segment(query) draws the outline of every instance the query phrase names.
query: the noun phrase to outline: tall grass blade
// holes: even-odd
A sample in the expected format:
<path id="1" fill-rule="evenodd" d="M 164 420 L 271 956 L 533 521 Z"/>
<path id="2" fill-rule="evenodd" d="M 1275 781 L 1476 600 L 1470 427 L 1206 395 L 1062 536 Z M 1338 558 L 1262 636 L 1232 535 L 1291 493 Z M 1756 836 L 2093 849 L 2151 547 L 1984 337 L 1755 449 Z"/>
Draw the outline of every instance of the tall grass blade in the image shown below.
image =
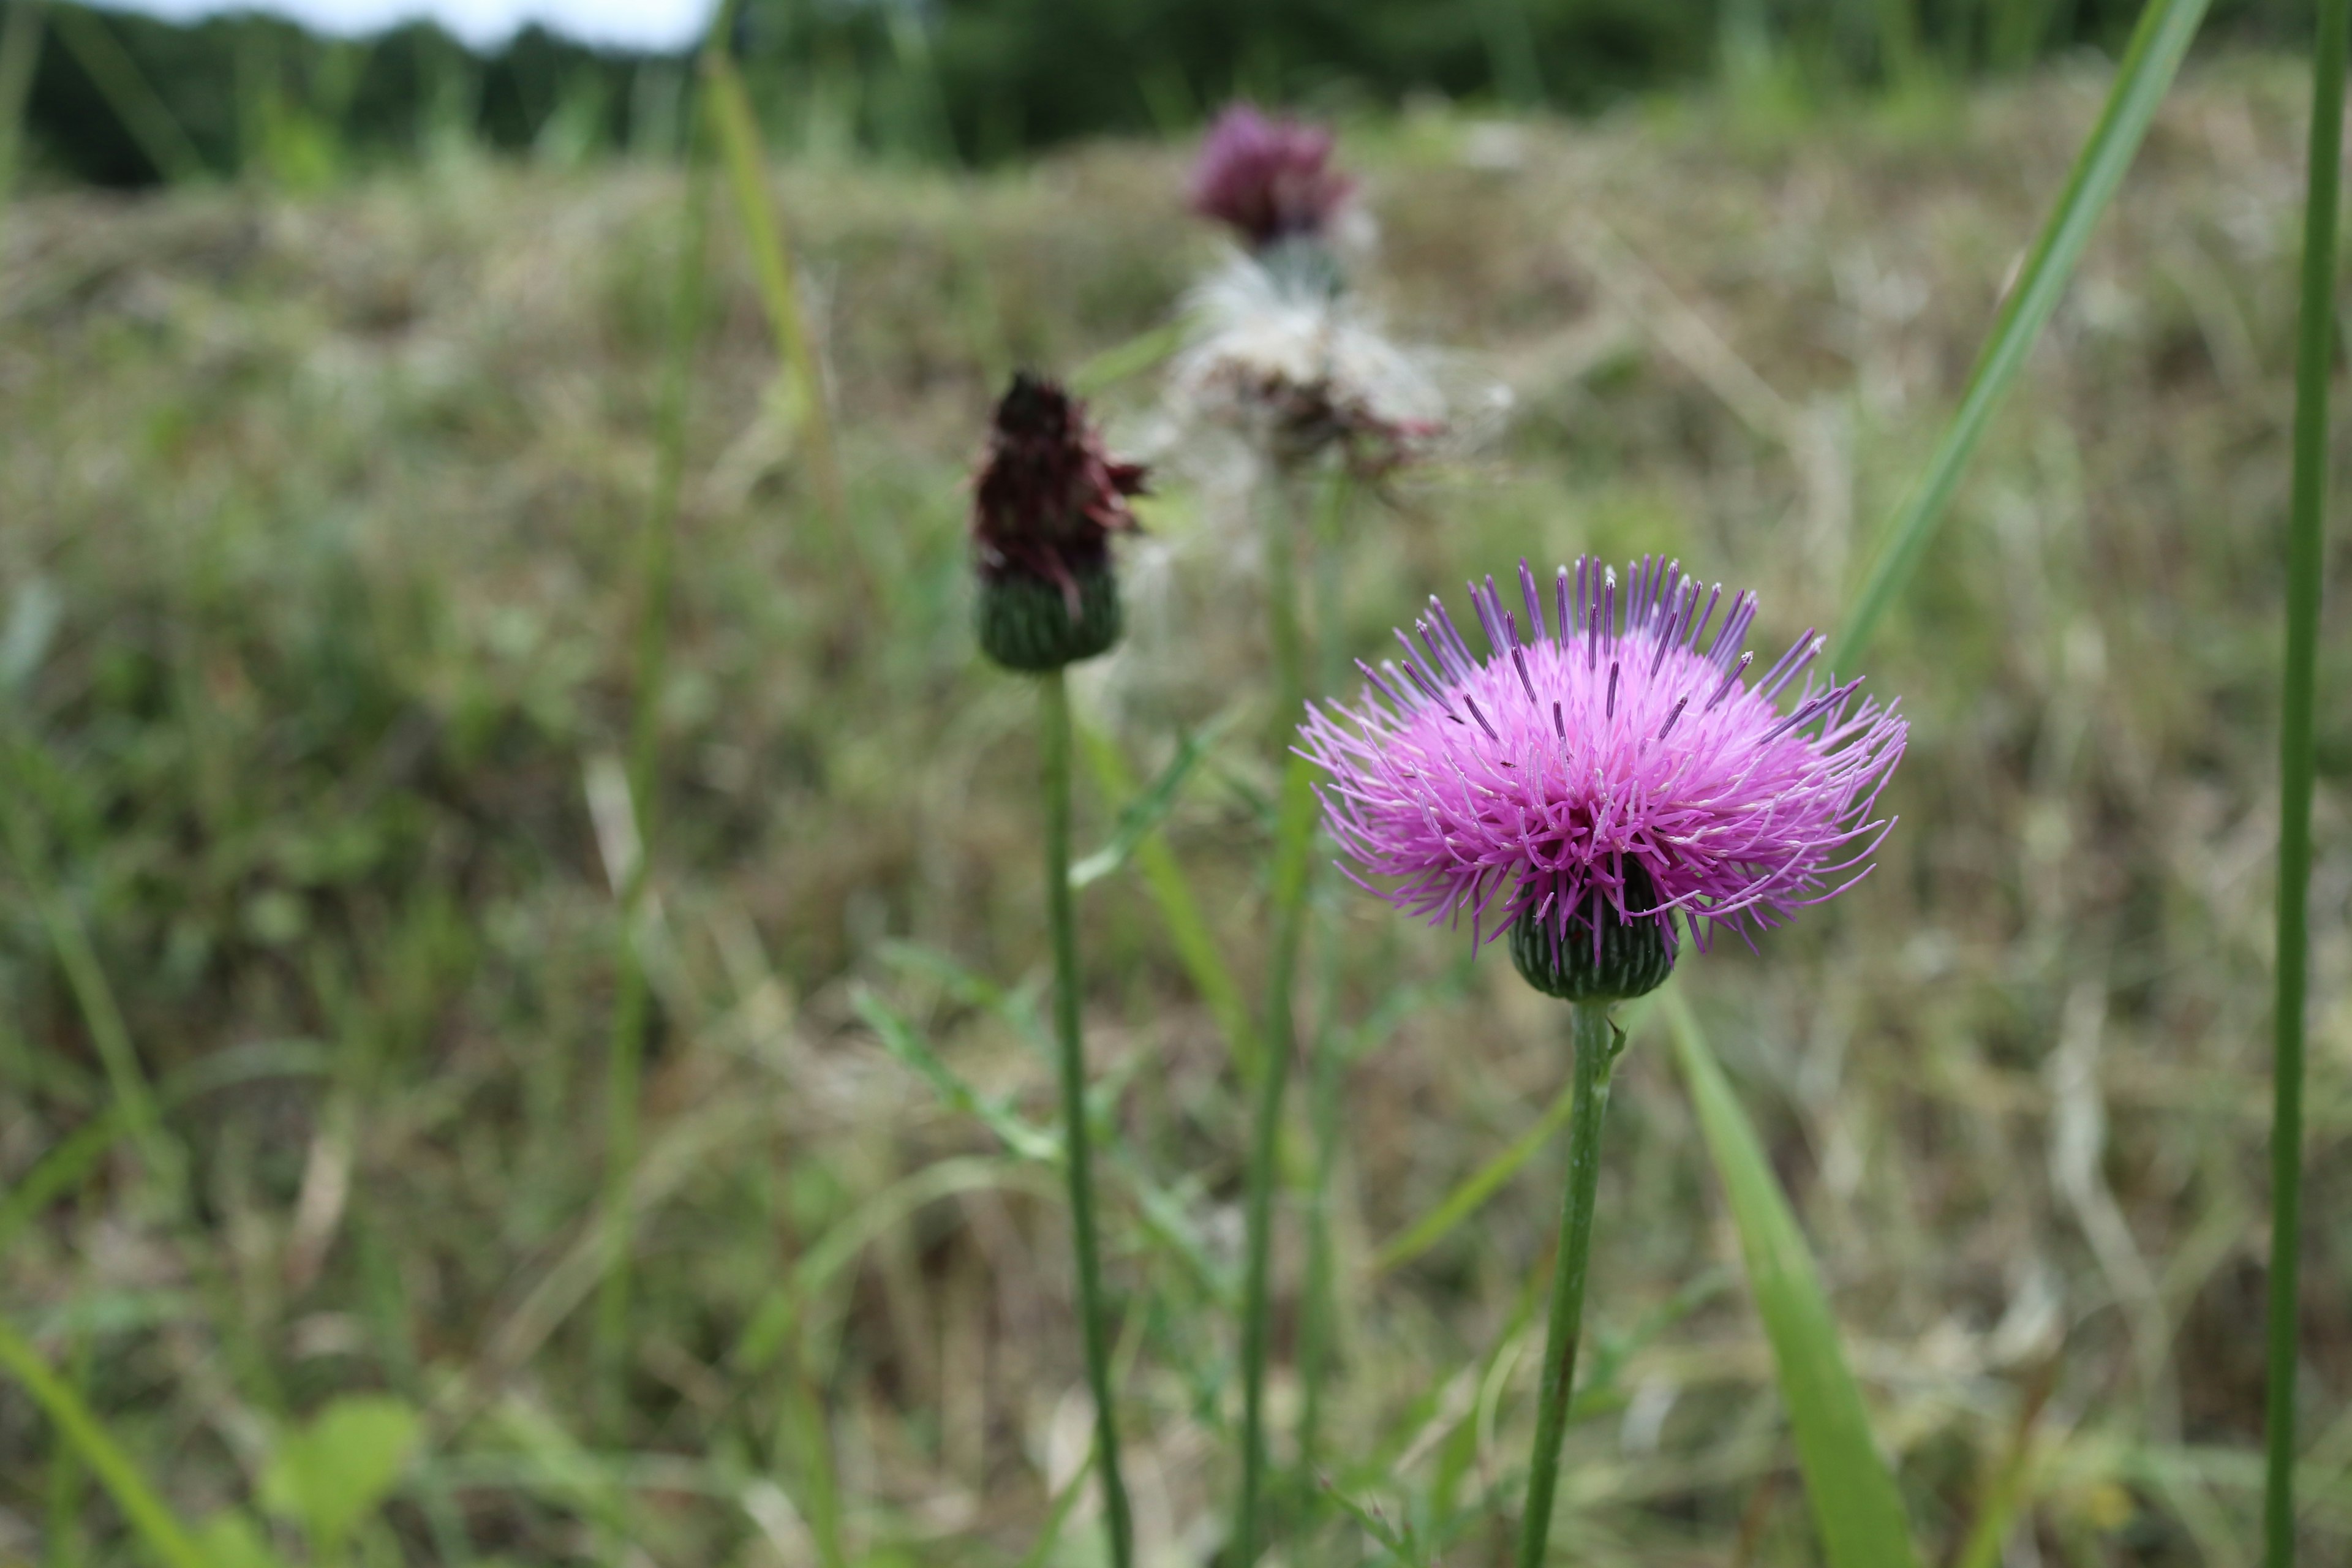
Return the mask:
<path id="1" fill-rule="evenodd" d="M 836 559 L 862 579 L 864 569 L 850 524 L 824 378 L 797 287 L 791 247 L 767 176 L 759 126 L 739 68 L 723 52 L 709 51 L 702 64 L 711 122 L 727 165 L 730 195 L 752 259 L 754 277 L 779 353 L 779 385 L 785 405 L 801 424 L 812 479 L 832 534 Z"/>
<path id="2" fill-rule="evenodd" d="M 2299 314 L 2287 572 L 2287 622 L 2282 684 L 2281 796 L 2275 960 L 2272 1225 L 2267 1331 L 2265 1560 L 2270 1568 L 2288 1568 L 2294 1560 L 2294 1383 L 2297 1370 L 2302 1125 L 2312 806 L 2314 794 L 2316 651 L 2325 551 L 2329 378 L 2335 345 L 2334 298 L 2347 19 L 2347 0 L 2319 0 L 2315 47 Z"/>
<path id="3" fill-rule="evenodd" d="M 1822 1550 L 1829 1568 L 1918 1568 L 1899 1493 L 1874 1445 L 1862 1397 L 1843 1358 L 1833 1320 L 1806 1243 L 1750 1124 L 1721 1072 L 1685 1000 L 1671 987 L 1663 998 L 1677 1056 L 1714 1164 L 1730 1205 L 1749 1282 L 1773 1354 Z"/>
<path id="4" fill-rule="evenodd" d="M 1135 795 L 1120 811 L 1108 841 L 1100 848 L 1071 867 L 1071 887 L 1079 890 L 1120 870 L 1171 812 L 1194 768 L 1228 722 L 1222 717 L 1182 738 L 1173 758 L 1150 785 Z"/>
<path id="5" fill-rule="evenodd" d="M 2147 0 L 2095 128 L 2079 153 L 2063 191 L 2000 309 L 1959 403 L 1922 474 L 1886 528 L 1865 583 L 1854 599 L 1834 645 L 1829 668 L 1848 669 L 1916 569 L 1949 503 L 1967 463 L 2062 296 L 2095 226 L 2126 171 L 2206 10 L 2208 0 Z"/>
<path id="6" fill-rule="evenodd" d="M 52 19 L 52 28 L 158 174 L 175 184 L 201 179 L 208 171 L 204 157 L 160 94 L 96 12 L 76 5 L 60 5 Z"/>
<path id="7" fill-rule="evenodd" d="M 1193 988 L 1220 1026 L 1244 1080 L 1256 1077 L 1261 1053 L 1247 1005 L 1191 889 L 1190 883 L 1160 831 L 1147 833 L 1136 846 L 1133 858 Z M 1099 788 L 1111 798 L 1132 798 L 1137 787 L 1115 741 L 1091 726 L 1078 726 L 1078 743 Z"/>
<path id="8" fill-rule="evenodd" d="M 1533 1126 L 1449 1193 L 1433 1209 L 1380 1248 L 1372 1259 L 1375 1271 L 1388 1272 L 1423 1255 L 1454 1232 L 1500 1189 L 1568 1121 L 1573 1104 L 1573 1084 L 1563 1089 Z"/>
<path id="9" fill-rule="evenodd" d="M 22 155 L 26 110 L 41 43 L 44 16 L 43 0 L 16 0 L 0 19 L 0 216 L 4 216 Z"/>
<path id="10" fill-rule="evenodd" d="M 1153 369 L 1174 356 L 1183 344 L 1193 325 L 1188 317 L 1180 315 L 1101 352 L 1081 363 L 1068 377 L 1069 389 L 1082 396 L 1094 396 L 1126 380 Z"/>
<path id="11" fill-rule="evenodd" d="M 46 1413 L 65 1442 L 73 1448 L 113 1497 L 125 1520 L 147 1547 L 152 1557 L 168 1568 L 211 1568 L 205 1553 L 76 1392 L 44 1362 L 37 1351 L 4 1321 L 0 1321 L 0 1368 L 20 1384 Z"/>
<path id="12" fill-rule="evenodd" d="M 667 670 L 669 610 L 675 567 L 677 518 L 683 479 L 686 416 L 692 357 L 703 300 L 709 170 L 697 136 L 688 138 L 685 210 L 678 247 L 657 418 L 655 481 L 640 534 L 637 578 L 641 590 L 627 775 L 635 850 L 617 873 L 619 909 L 613 1040 L 607 1062 L 605 1166 L 602 1204 L 604 1247 L 594 1339 L 603 1419 L 615 1436 L 624 1407 L 628 1306 L 629 1193 L 638 1143 L 638 1092 L 650 997 L 640 937 L 656 822 L 660 699 Z"/>
<path id="13" fill-rule="evenodd" d="M 78 911 L 47 876 L 37 830 L 12 782 L 6 786 L 10 797 L 0 802 L 9 849 L 100 1058 L 117 1110 L 152 1183 L 173 1214 L 179 1212 L 186 1194 L 186 1153 L 162 1121 L 155 1097 L 110 984 Z M 0 734 L 0 746 L 14 753 L 13 738 Z"/>
<path id="14" fill-rule="evenodd" d="M 1573 1083 L 1564 1087 L 1535 1124 L 1454 1189 L 1426 1215 L 1381 1247 L 1371 1262 L 1375 1272 L 1387 1272 L 1427 1252 L 1463 1224 L 1493 1195 L 1568 1122 L 1573 1107 Z M 1630 1039 L 1637 1035 L 1650 1005 L 1649 997 L 1630 1005 L 1622 1031 Z"/>

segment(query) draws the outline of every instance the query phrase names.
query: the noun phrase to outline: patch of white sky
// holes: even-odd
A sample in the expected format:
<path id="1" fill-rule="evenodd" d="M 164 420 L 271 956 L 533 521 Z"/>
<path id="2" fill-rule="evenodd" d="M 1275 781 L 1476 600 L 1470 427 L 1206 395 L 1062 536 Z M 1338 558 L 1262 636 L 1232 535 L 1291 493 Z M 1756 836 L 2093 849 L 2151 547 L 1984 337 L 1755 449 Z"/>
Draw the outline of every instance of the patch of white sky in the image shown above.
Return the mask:
<path id="1" fill-rule="evenodd" d="M 255 11 L 283 16 L 325 34 L 361 38 L 414 20 L 430 19 L 474 47 L 495 47 L 532 22 L 583 44 L 650 51 L 671 51 L 686 47 L 699 37 L 716 0 L 100 0 L 109 6 L 177 21 L 189 21 L 216 14 Z"/>

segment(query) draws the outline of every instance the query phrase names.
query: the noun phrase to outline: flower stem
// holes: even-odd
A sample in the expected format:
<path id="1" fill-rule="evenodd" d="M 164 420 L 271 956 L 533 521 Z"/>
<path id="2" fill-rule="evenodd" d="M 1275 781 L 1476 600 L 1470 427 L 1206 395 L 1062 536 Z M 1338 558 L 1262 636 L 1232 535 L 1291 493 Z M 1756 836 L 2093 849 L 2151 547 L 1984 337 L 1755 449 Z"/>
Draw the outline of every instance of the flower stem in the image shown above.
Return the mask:
<path id="1" fill-rule="evenodd" d="M 1599 1163 L 1599 1145 L 1617 1037 L 1605 1003 L 1572 1004 L 1574 1064 L 1566 1191 L 1559 1244 L 1554 1267 L 1546 1350 L 1540 1383 L 1538 1426 L 1532 1451 L 1517 1562 L 1520 1568 L 1538 1568 L 1546 1555 L 1560 1452 L 1570 1405 L 1588 1267 Z"/>
<path id="2" fill-rule="evenodd" d="M 1337 1263 L 1332 1231 L 1332 1189 L 1337 1177 L 1345 1068 L 1339 1050 L 1338 949 L 1330 940 L 1318 943 L 1316 1024 L 1307 1047 L 1311 1131 L 1315 1162 L 1307 1215 L 1308 1237 L 1306 1282 L 1298 1357 L 1303 1391 L 1297 1447 L 1302 1467 L 1311 1472 L 1320 1450 L 1324 1390 L 1335 1361 L 1339 1315 L 1336 1293 Z M 1340 535 L 1352 489 L 1346 465 L 1334 462 L 1324 477 L 1318 500 L 1312 548 L 1313 618 L 1318 688 L 1326 695 L 1339 691 L 1345 679 L 1344 597 Z"/>
<path id="3" fill-rule="evenodd" d="M 1292 991 L 1303 924 L 1315 803 L 1311 764 L 1288 749 L 1304 701 L 1304 642 L 1297 605 L 1296 542 L 1287 506 L 1292 474 L 1278 471 L 1270 481 L 1276 492 L 1265 523 L 1270 626 L 1276 679 L 1276 754 L 1286 757 L 1274 852 L 1270 900 L 1274 927 L 1268 966 L 1264 1039 L 1246 1197 L 1247 1232 L 1243 1331 L 1244 1386 L 1243 1472 L 1230 1565 L 1245 1568 L 1255 1560 L 1259 1511 L 1265 1466 L 1264 1396 L 1270 1330 L 1271 1232 L 1280 1160 L 1282 1104 L 1297 1039 Z"/>
<path id="4" fill-rule="evenodd" d="M 2272 1231 L 2267 1334 L 2265 1560 L 2270 1568 L 2288 1568 L 2294 1560 L 2294 1382 L 2298 1358 L 2298 1279 L 2310 833 L 2315 763 L 2315 657 L 2324 560 L 2328 377 L 2335 337 L 2333 313 L 2339 169 L 2347 39 L 2347 0 L 2322 0 L 2318 10 L 2301 284 L 2288 563 L 2288 610 L 2282 702 L 2281 793 L 2274 1018 Z"/>
<path id="5" fill-rule="evenodd" d="M 1047 908 L 1055 973 L 1055 1012 L 1059 1050 L 1059 1076 L 1085 1358 L 1096 1414 L 1096 1451 L 1113 1564 L 1126 1568 L 1132 1563 L 1132 1526 L 1119 1456 L 1111 1385 L 1109 1345 L 1097 1247 L 1088 1127 L 1085 1102 L 1086 1068 L 1080 1014 L 1075 916 L 1070 884 L 1072 724 L 1065 676 L 1058 668 L 1041 677 L 1041 746 L 1045 822 Z"/>

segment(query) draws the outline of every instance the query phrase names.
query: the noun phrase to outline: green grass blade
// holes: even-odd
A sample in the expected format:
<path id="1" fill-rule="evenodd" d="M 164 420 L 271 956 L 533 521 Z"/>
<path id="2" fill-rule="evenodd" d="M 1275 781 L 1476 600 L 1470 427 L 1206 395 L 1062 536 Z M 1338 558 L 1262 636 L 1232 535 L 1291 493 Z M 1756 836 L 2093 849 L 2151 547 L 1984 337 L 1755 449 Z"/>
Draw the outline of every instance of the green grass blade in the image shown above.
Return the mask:
<path id="1" fill-rule="evenodd" d="M 1915 571 L 1990 419 L 2065 289 L 2090 235 L 2126 173 L 2207 8 L 2207 0 L 2147 0 L 2095 128 L 2080 153 L 2056 205 L 2046 220 L 2014 285 L 2001 304 L 1958 405 L 1922 474 L 1886 529 L 1864 584 L 1852 604 L 1834 645 L 1829 668 L 1847 669 Z"/>
<path id="2" fill-rule="evenodd" d="M 849 521 L 836 441 L 823 374 L 795 281 L 792 254 L 768 181 L 758 123 L 739 70 L 724 53 L 707 49 L 703 63 L 711 122 L 727 167 L 730 195 L 752 259 L 755 282 L 779 352 L 779 387 L 806 437 L 811 479 L 832 533 L 837 562 L 866 588 L 864 563 Z"/>
<path id="3" fill-rule="evenodd" d="M 112 988 L 79 912 L 47 873 L 42 848 L 25 802 L 12 798 L 0 802 L 8 846 L 100 1061 L 124 1128 L 139 1152 L 147 1175 L 175 1214 L 186 1198 L 186 1152 L 163 1122 L 152 1089 Z M 11 738 L 0 736 L 0 746 L 9 746 Z"/>
<path id="4" fill-rule="evenodd" d="M 210 1568 L 206 1559 L 193 1539 L 106 1430 L 101 1421 L 9 1324 L 0 1321 L 0 1369 L 15 1378 L 43 1409 L 64 1439 L 108 1489 L 123 1515 L 155 1559 L 172 1568 Z"/>
<path id="5" fill-rule="evenodd" d="M 1199 760 L 1231 721 L 1231 713 L 1182 738 L 1174 757 L 1150 784 L 1132 797 L 1121 810 L 1107 844 L 1072 867 L 1069 879 L 1073 889 L 1081 889 L 1118 871 L 1130 861 L 1146 838 L 1156 831 L 1173 808 Z"/>
<path id="6" fill-rule="evenodd" d="M 1161 835 L 1153 831 L 1136 846 L 1134 859 L 1197 994 L 1217 1021 L 1244 1080 L 1255 1078 L 1259 1057 L 1257 1036 L 1238 985 L 1226 964 L 1181 868 Z M 1136 786 L 1114 740 L 1083 723 L 1077 729 L 1080 750 L 1100 789 L 1114 799 L 1132 796 Z"/>
<path id="7" fill-rule="evenodd" d="M 1387 1272 L 1423 1254 L 1454 1230 L 1497 1192 L 1568 1121 L 1572 1103 L 1572 1087 L 1564 1087 L 1536 1123 L 1484 1166 L 1464 1181 L 1423 1218 L 1381 1247 L 1372 1259 L 1374 1272 Z M 1629 1008 L 1623 1031 L 1629 1039 L 1637 1035 L 1650 1003 L 1644 1000 Z"/>
<path id="8" fill-rule="evenodd" d="M 0 214 L 4 214 L 13 188 L 24 139 L 24 116 L 40 47 L 43 21 L 42 0 L 17 0 L 0 21 Z"/>
<path id="9" fill-rule="evenodd" d="M 204 156 L 154 87 L 98 13 L 69 5 L 58 6 L 51 19 L 51 27 L 158 174 L 175 184 L 201 179 L 208 172 Z"/>
<path id="10" fill-rule="evenodd" d="M 1070 390 L 1082 396 L 1093 396 L 1128 379 L 1154 368 L 1172 357 L 1182 346 L 1192 323 L 1181 315 L 1099 353 L 1078 366 L 1067 378 Z"/>
<path id="11" fill-rule="evenodd" d="M 1566 1124 L 1572 1104 L 1572 1086 L 1563 1089 L 1535 1124 L 1484 1166 L 1462 1182 L 1423 1218 L 1381 1247 L 1372 1260 L 1375 1272 L 1387 1272 L 1423 1254 L 1453 1232 L 1496 1192 Z"/>
<path id="12" fill-rule="evenodd" d="M 651 1005 L 640 933 L 658 817 L 659 711 L 667 674 L 677 520 L 684 479 L 687 413 L 705 281 L 709 162 L 697 137 L 688 134 L 680 237 L 676 252 L 656 418 L 654 484 L 639 533 L 636 580 L 642 590 L 636 636 L 627 773 L 635 846 L 627 866 L 614 868 L 619 904 L 615 953 L 617 982 L 607 1066 L 605 1165 L 602 1198 L 605 1254 L 594 1325 L 599 1412 L 615 1439 L 625 1420 L 629 1304 L 630 1185 L 637 1157 L 642 1059 Z"/>
<path id="13" fill-rule="evenodd" d="M 2302 1121 L 2318 626 L 2324 569 L 2329 378 L 2335 341 L 2334 294 L 2347 21 L 2347 0 L 2321 0 L 2318 9 L 2298 329 L 2287 583 L 2287 623 L 2282 685 L 2281 788 L 2275 962 L 2272 1228 L 2267 1331 L 2265 1560 L 2271 1568 L 2290 1568 L 2294 1557 L 2294 1467 L 2295 1442 L 2294 1386 L 2298 1358 Z"/>
<path id="14" fill-rule="evenodd" d="M 95 1115 L 51 1147 L 0 1196 L 0 1258 L 5 1258 L 17 1236 L 49 1206 L 86 1180 L 116 1144 L 134 1131 L 134 1123 L 119 1098 L 116 1103 Z M 301 1046 L 282 1043 L 227 1048 L 212 1054 L 165 1079 L 156 1090 L 159 1109 L 169 1109 L 215 1089 L 270 1077 L 325 1076 L 329 1064 Z"/>
<path id="15" fill-rule="evenodd" d="M 1843 1359 L 1833 1320 L 1811 1253 L 1756 1136 L 1681 994 L 1671 988 L 1663 996 L 1676 1054 L 1735 1222 L 1751 1289 L 1770 1344 L 1828 1568 L 1917 1568 L 1900 1495 L 1874 1443 L 1861 1394 Z"/>
<path id="16" fill-rule="evenodd" d="M 1084 1489 L 1084 1484 L 1094 1469 L 1095 1455 L 1090 1451 L 1082 1460 L 1077 1469 L 1053 1498 L 1047 1515 L 1032 1547 L 1022 1560 L 1021 1568 L 1042 1568 L 1054 1558 L 1063 1531 Z"/>

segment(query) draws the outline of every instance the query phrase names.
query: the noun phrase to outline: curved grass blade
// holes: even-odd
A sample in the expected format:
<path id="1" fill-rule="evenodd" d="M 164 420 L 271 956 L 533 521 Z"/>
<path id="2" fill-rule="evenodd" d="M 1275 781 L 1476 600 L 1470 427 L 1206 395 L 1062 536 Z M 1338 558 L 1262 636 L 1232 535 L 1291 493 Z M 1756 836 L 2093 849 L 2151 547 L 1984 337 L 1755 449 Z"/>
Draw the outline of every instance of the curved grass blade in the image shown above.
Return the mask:
<path id="1" fill-rule="evenodd" d="M 1568 1121 L 1572 1103 L 1572 1085 L 1564 1087 L 1536 1123 L 1489 1162 L 1458 1185 L 1426 1215 L 1381 1247 L 1371 1261 L 1374 1272 L 1387 1272 L 1430 1250 L 1490 1199 Z M 1651 1005 L 1645 998 L 1629 1008 L 1622 1028 L 1629 1041 L 1637 1034 Z"/>
<path id="2" fill-rule="evenodd" d="M 1151 831 L 1135 847 L 1134 859 L 1197 994 L 1217 1021 L 1244 1081 L 1255 1078 L 1260 1055 L 1257 1035 L 1239 988 L 1211 932 L 1181 868 L 1161 834 Z M 1136 786 L 1115 741 L 1091 726 L 1081 724 L 1077 730 L 1079 748 L 1102 791 L 1115 799 L 1132 796 Z"/>
<path id="3" fill-rule="evenodd" d="M 1069 883 L 1076 891 L 1116 873 L 1132 859 L 1143 842 L 1157 830 L 1173 808 L 1197 763 L 1235 715 L 1232 710 L 1181 739 L 1174 756 L 1159 775 L 1121 809 L 1108 843 L 1070 868 Z"/>
<path id="4" fill-rule="evenodd" d="M 807 439 L 810 473 L 839 560 L 864 592 L 871 589 L 855 533 L 850 528 L 837 446 L 822 370 L 796 284 L 791 249 L 782 229 L 782 211 L 771 198 L 758 122 L 740 72 L 723 50 L 705 50 L 702 64 L 712 125 L 728 171 L 730 190 L 752 260 L 754 279 L 778 349 L 780 391 Z"/>
<path id="5" fill-rule="evenodd" d="M 1809 1249 L 1755 1133 L 1704 1039 L 1686 1001 L 1670 987 L 1663 999 L 1679 1062 L 1738 1231 L 1748 1279 L 1770 1346 L 1828 1568 L 1918 1568 L 1899 1493 L 1874 1445 L 1860 1393 L 1843 1356 L 1834 1322 Z"/>
<path id="6" fill-rule="evenodd" d="M 2000 310 L 1957 409 L 1921 476 L 1887 527 L 1868 576 L 1838 634 L 1829 668 L 1846 669 L 1912 575 L 1990 420 L 2065 289 L 2094 227 L 2123 178 L 2207 8 L 2207 0 L 2147 0 L 2097 123 L 2077 157 L 2066 185 Z"/>
<path id="7" fill-rule="evenodd" d="M 2312 810 L 2315 781 L 2315 666 L 2325 550 L 2329 378 L 2335 342 L 2334 293 L 2347 23 L 2346 0 L 2323 0 L 2318 8 L 2299 312 L 2289 542 L 2287 624 L 2282 683 L 2281 792 L 2275 958 L 2272 1228 L 2267 1331 L 2265 1560 L 2271 1568 L 2289 1568 L 2294 1560 L 2294 1387 L 2298 1357 L 2302 1124 Z"/>
<path id="8" fill-rule="evenodd" d="M 1489 1162 L 1460 1184 L 1418 1222 L 1381 1247 L 1371 1261 L 1375 1272 L 1387 1272 L 1423 1254 L 1448 1236 L 1498 1191 L 1567 1122 L 1572 1102 L 1572 1088 L 1564 1088 L 1534 1125 Z"/>
<path id="9" fill-rule="evenodd" d="M 1152 369 L 1172 357 L 1182 346 L 1192 323 L 1181 314 L 1101 352 L 1081 363 L 1067 378 L 1072 392 L 1086 396 L 1094 396 L 1126 380 Z"/>
<path id="10" fill-rule="evenodd" d="M 0 1369 L 15 1378 L 44 1410 L 65 1442 L 77 1451 L 111 1494 L 122 1514 L 154 1558 L 171 1568 L 210 1568 L 206 1556 L 81 1399 L 5 1321 L 0 1321 Z"/>

